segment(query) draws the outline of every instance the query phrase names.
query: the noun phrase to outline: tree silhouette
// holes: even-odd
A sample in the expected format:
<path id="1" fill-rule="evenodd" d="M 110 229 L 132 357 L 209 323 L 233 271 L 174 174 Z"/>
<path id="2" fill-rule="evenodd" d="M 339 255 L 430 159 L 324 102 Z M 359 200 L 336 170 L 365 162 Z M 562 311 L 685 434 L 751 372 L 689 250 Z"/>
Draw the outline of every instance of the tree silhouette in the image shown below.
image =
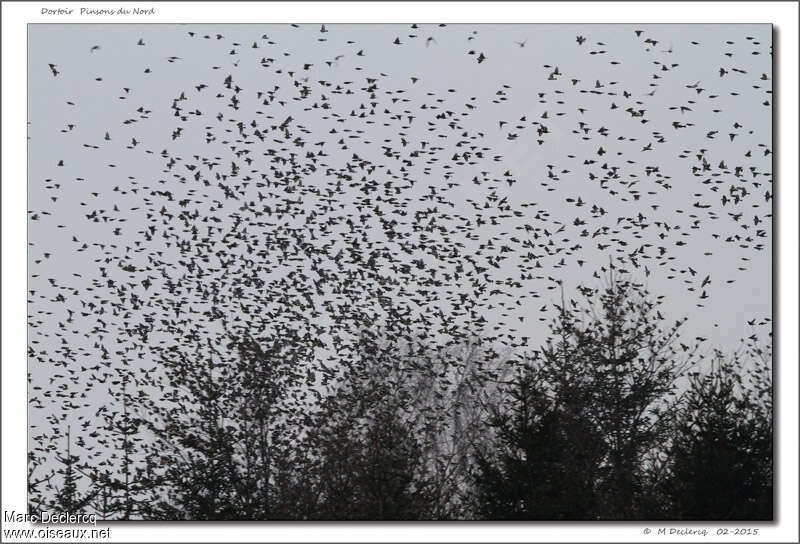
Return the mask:
<path id="1" fill-rule="evenodd" d="M 298 377 L 292 366 L 298 362 L 288 354 L 290 349 L 298 349 L 298 345 L 281 346 L 276 342 L 261 342 L 249 336 L 230 338 L 221 351 L 210 342 L 192 358 L 173 351 L 174 358 L 165 359 L 172 391 L 180 394 L 159 405 L 150 405 L 145 408 L 156 417 L 149 418 L 148 427 L 154 437 L 150 453 L 157 453 L 160 470 L 160 482 L 169 500 L 160 500 L 161 512 L 154 515 L 186 519 L 270 519 L 273 515 L 275 465 L 298 435 L 300 429 L 287 423 L 290 413 L 280 406 Z"/>
<path id="2" fill-rule="evenodd" d="M 430 486 L 424 473 L 422 446 L 415 435 L 413 411 L 409 409 L 403 354 L 391 352 L 391 345 L 366 331 L 362 331 L 360 361 L 344 374 L 342 381 L 324 403 L 324 409 L 317 415 L 307 443 L 314 455 L 318 457 L 317 498 L 314 517 L 320 519 L 376 519 L 399 520 L 429 519 L 432 514 Z"/>
<path id="3" fill-rule="evenodd" d="M 586 302 L 582 305 L 573 300 L 560 304 L 558 316 L 551 326 L 552 336 L 537 355 L 538 360 L 516 384 L 511 412 L 491 422 L 500 431 L 498 448 L 502 451 L 511 448 L 512 455 L 499 454 L 499 467 L 491 468 L 491 455 L 481 454 L 478 481 L 483 483 L 485 497 L 521 496 L 518 506 L 507 511 L 520 518 L 545 519 L 629 519 L 646 515 L 640 502 L 644 496 L 645 460 L 668 432 L 669 413 L 676 408 L 674 398 L 677 382 L 691 363 L 691 348 L 683 355 L 673 346 L 682 321 L 664 329 L 656 301 L 652 301 L 643 287 L 620 275 L 611 265 L 603 289 L 580 288 Z M 526 474 L 527 488 L 516 488 L 519 474 Z M 555 509 L 545 501 L 559 492 Z M 579 497 L 583 502 L 573 504 L 570 497 Z M 553 457 L 553 451 L 565 453 Z M 499 515 L 499 506 L 491 513 Z"/>
<path id="4" fill-rule="evenodd" d="M 319 496 L 313 517 L 320 519 L 381 520 L 410 520 L 425 519 L 430 516 L 430 501 L 425 482 L 420 480 L 420 448 L 408 430 L 391 410 L 383 409 L 368 417 L 366 428 L 358 430 L 365 423 L 345 420 L 314 435 L 313 441 L 320 457 L 320 471 L 317 483 Z"/>
<path id="5" fill-rule="evenodd" d="M 772 520 L 772 477 L 772 412 L 769 377 L 770 371 L 762 359 L 750 360 L 754 365 L 748 373 L 742 359 L 737 353 L 731 359 L 716 351 L 709 371 L 692 374 L 683 414 L 677 424 L 671 450 L 671 477 L 666 483 L 674 517 L 689 520 Z M 755 379 L 742 379 L 749 374 Z"/>
<path id="6" fill-rule="evenodd" d="M 562 304 L 558 335 L 573 337 L 574 355 L 583 366 L 580 377 L 573 377 L 567 390 L 578 387 L 579 394 L 568 393 L 574 399 L 588 399 L 587 414 L 604 438 L 606 456 L 601 466 L 603 473 L 599 489 L 604 498 L 599 516 L 604 519 L 630 519 L 644 514 L 637 503 L 643 492 L 642 471 L 644 458 L 661 442 L 668 431 L 669 413 L 675 409 L 675 394 L 679 379 L 693 363 L 696 346 L 676 345 L 679 331 L 685 320 L 680 320 L 669 326 L 660 317 L 659 300 L 651 298 L 644 288 L 616 272 L 612 264 L 609 269 L 605 287 L 582 291 L 587 300 L 580 319 L 576 311 L 568 311 Z M 552 360 L 554 352 L 545 348 L 545 358 Z"/>
<path id="7" fill-rule="evenodd" d="M 498 451 L 477 450 L 476 486 L 478 490 L 478 509 L 482 517 L 489 519 L 523 520 L 528 519 L 551 520 L 576 519 L 592 519 L 599 500 L 596 489 L 597 468 L 602 456 L 602 437 L 581 417 L 567 411 L 548 395 L 549 384 L 544 381 L 540 366 L 527 369 L 515 382 L 509 393 L 511 405 L 495 415 L 489 423 L 497 432 Z"/>
<path id="8" fill-rule="evenodd" d="M 66 445 L 64 454 L 58 456 L 57 459 L 61 465 L 55 472 L 61 479 L 61 485 L 55 488 L 54 498 L 47 507 L 51 511 L 74 513 L 80 513 L 85 511 L 86 507 L 90 505 L 95 496 L 95 492 L 91 489 L 83 491 L 80 484 L 83 477 L 80 468 L 80 457 L 71 453 L 71 433 L 69 425 L 65 437 Z"/>

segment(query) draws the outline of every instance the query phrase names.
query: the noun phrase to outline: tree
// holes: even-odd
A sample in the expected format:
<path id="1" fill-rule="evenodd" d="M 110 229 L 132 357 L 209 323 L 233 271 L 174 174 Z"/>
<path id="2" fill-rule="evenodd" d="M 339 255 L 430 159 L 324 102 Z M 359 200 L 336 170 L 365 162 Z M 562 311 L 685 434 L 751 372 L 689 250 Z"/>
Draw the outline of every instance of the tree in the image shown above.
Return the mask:
<path id="1" fill-rule="evenodd" d="M 293 351 L 303 349 L 300 342 L 281 343 L 252 337 L 229 335 L 224 351 L 215 347 L 209 339 L 204 349 L 197 349 L 193 358 L 171 349 L 165 356 L 164 365 L 173 395 L 160 405 L 146 407 L 151 414 L 157 411 L 159 416 L 147 422 L 153 437 L 151 452 L 157 452 L 160 468 L 159 489 L 155 491 L 158 506 L 150 515 L 159 519 L 194 519 L 198 520 L 239 519 L 269 519 L 287 516 L 287 512 L 275 509 L 280 491 L 275 488 L 276 459 L 282 458 L 299 435 L 299 427 L 289 423 L 290 416 L 300 414 L 287 411 L 284 403 L 297 382 L 298 355 Z"/>
<path id="2" fill-rule="evenodd" d="M 770 369 L 766 358 L 752 359 L 749 373 L 739 353 L 728 359 L 718 350 L 714 355 L 710 369 L 705 373 L 692 373 L 684 409 L 677 423 L 671 449 L 671 477 L 666 483 L 666 496 L 670 498 L 673 518 L 690 520 L 768 520 L 773 518 L 772 417 Z"/>
<path id="3" fill-rule="evenodd" d="M 509 391 L 509 406 L 496 414 L 489 423 L 497 432 L 497 450 L 492 452 L 480 448 L 476 452 L 476 482 L 479 514 L 484 518 L 513 520 L 534 519 L 545 520 L 592 519 L 599 500 L 595 487 L 597 468 L 602 455 L 602 437 L 581 418 L 565 410 L 553 401 L 547 392 L 549 385 L 545 382 L 541 366 L 531 366 L 519 377 Z"/>
<path id="4" fill-rule="evenodd" d="M 314 519 L 373 520 L 411 520 L 428 519 L 430 515 L 430 500 L 425 482 L 420 478 L 420 448 L 407 429 L 390 410 L 380 410 L 375 415 L 358 422 L 345 419 L 314 434 L 312 441 L 320 458 L 318 478 L 316 482 L 318 499 Z"/>
<path id="5" fill-rule="evenodd" d="M 497 352 L 478 337 L 465 342 L 445 342 L 441 345 L 422 345 L 401 355 L 405 361 L 406 377 L 401 389 L 406 400 L 408 416 L 413 425 L 417 439 L 422 446 L 422 457 L 425 477 L 431 484 L 433 519 L 474 519 L 475 515 L 472 474 L 475 462 L 473 452 L 490 441 L 493 430 L 484 423 L 493 407 L 504 404 L 505 400 L 501 384 L 518 364 L 507 352 Z"/>
<path id="6" fill-rule="evenodd" d="M 95 497 L 93 490 L 81 490 L 82 475 L 80 469 L 80 457 L 71 453 L 71 438 L 70 427 L 68 426 L 65 438 L 66 442 L 65 454 L 56 457 L 61 466 L 55 472 L 61 479 L 61 486 L 55 489 L 55 496 L 47 509 L 61 512 L 82 513 Z"/>
<path id="7" fill-rule="evenodd" d="M 489 423 L 500 431 L 496 450 L 516 452 L 511 455 L 495 454 L 500 466 L 490 470 L 490 455 L 483 454 L 478 479 L 488 495 L 503 496 L 503 486 L 512 485 L 513 473 L 529 474 L 529 488 L 506 491 L 526 497 L 517 513 L 518 517 L 562 516 L 568 519 L 632 519 L 646 515 L 643 504 L 645 459 L 658 446 L 668 430 L 666 415 L 674 409 L 674 397 L 677 381 L 691 363 L 692 348 L 685 346 L 686 353 L 680 353 L 674 346 L 682 320 L 665 328 L 658 306 L 643 287 L 618 274 L 612 263 L 603 288 L 579 288 L 586 301 L 583 305 L 573 300 L 562 302 L 551 328 L 552 337 L 534 356 L 538 360 L 515 385 L 513 404 L 510 413 Z M 549 510 L 542 497 L 552 496 L 554 489 L 559 489 L 558 503 L 566 506 L 560 510 Z M 588 495 L 585 502 L 577 504 L 570 502 L 576 483 Z M 565 452 L 559 457 L 548 457 L 551 451 Z M 568 476 L 578 479 L 569 483 Z"/>
<path id="8" fill-rule="evenodd" d="M 599 484 L 604 499 L 598 516 L 603 519 L 633 519 L 647 515 L 639 503 L 644 493 L 643 468 L 645 458 L 660 444 L 668 432 L 669 414 L 675 407 L 675 395 L 679 379 L 692 364 L 696 348 L 677 342 L 679 331 L 685 320 L 679 320 L 670 326 L 665 324 L 659 308 L 661 298 L 653 299 L 642 286 L 618 274 L 611 264 L 605 286 L 600 289 L 581 289 L 589 303 L 584 306 L 581 319 L 575 311 L 568 311 L 562 303 L 559 329 L 555 331 L 557 335 L 573 340 L 567 343 L 573 347 L 572 355 L 581 366 L 579 379 L 573 378 L 567 392 L 572 399 L 587 404 L 581 407 L 604 438 L 605 457 L 601 465 L 602 474 Z M 556 352 L 545 348 L 545 359 L 552 361 Z M 569 390 L 578 387 L 578 395 Z"/>
<path id="9" fill-rule="evenodd" d="M 323 410 L 314 417 L 315 423 L 306 443 L 318 460 L 316 468 L 314 519 L 371 520 L 407 520 L 430 519 L 432 510 L 431 486 L 425 475 L 421 444 L 415 435 L 402 375 L 401 355 L 390 351 L 389 344 L 382 344 L 375 335 L 361 334 L 361 360 L 347 371 L 333 393 L 324 402 Z"/>

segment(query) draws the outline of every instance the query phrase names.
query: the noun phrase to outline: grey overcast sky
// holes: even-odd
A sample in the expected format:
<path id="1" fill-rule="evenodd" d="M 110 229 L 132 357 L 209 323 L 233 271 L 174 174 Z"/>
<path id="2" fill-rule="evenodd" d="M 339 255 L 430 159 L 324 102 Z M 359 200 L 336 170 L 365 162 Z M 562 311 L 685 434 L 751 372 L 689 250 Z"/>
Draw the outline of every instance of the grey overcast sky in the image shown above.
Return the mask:
<path id="1" fill-rule="evenodd" d="M 145 247 L 135 277 L 137 284 L 152 275 L 143 256 L 163 249 L 143 234 L 153 222 L 147 211 L 179 207 L 151 191 L 170 191 L 176 201 L 192 197 L 191 208 L 220 217 L 222 227 L 233 226 L 244 202 L 222 201 L 216 186 L 191 192 L 193 172 L 184 167 L 204 161 L 239 162 L 243 171 L 258 170 L 266 150 L 290 145 L 274 132 L 256 145 L 250 166 L 232 152 L 238 129 L 233 120 L 267 126 L 288 122 L 306 142 L 296 153 L 325 149 L 325 163 L 341 169 L 355 154 L 377 166 L 370 176 L 381 184 L 399 175 L 417 182 L 403 192 L 410 213 L 435 207 L 461 228 L 450 231 L 462 255 L 484 256 L 506 245 L 510 249 L 490 272 L 495 288 L 481 293 L 480 310 L 492 326 L 515 337 L 526 335 L 532 348 L 544 338 L 558 293 L 549 277 L 562 280 L 569 296 L 579 284 L 597 286 L 593 274 L 612 259 L 664 300 L 663 313 L 671 320 L 687 317 L 686 337 L 707 337 L 707 345 L 733 351 L 739 339 L 754 333 L 765 339 L 771 330 L 772 212 L 772 123 L 771 27 L 767 25 L 434 25 L 325 25 L 220 25 L 33 25 L 28 30 L 29 133 L 28 224 L 29 258 L 29 334 L 31 387 L 53 389 L 70 378 L 87 381 L 97 350 L 97 336 L 122 327 L 122 317 L 98 316 L 90 300 L 107 298 L 99 269 L 105 259 Z M 473 287 L 454 280 L 419 304 L 419 312 L 449 308 Z M 30 412 L 32 425 L 72 411 L 71 405 L 53 400 Z M 224 82 L 228 74 L 241 90 L 236 111 Z M 325 187 L 325 167 L 307 175 L 306 185 Z M 373 216 L 374 235 L 390 252 L 395 250 Z M 355 188 L 338 203 L 350 211 L 360 191 Z M 293 218 L 282 217 L 274 229 L 301 227 Z M 488 148 L 481 157 L 462 155 L 471 145 Z M 420 255 L 428 267 L 436 266 L 437 256 Z M 299 205 L 311 211 L 320 203 L 312 198 Z M 72 376 L 51 363 L 66 360 Z M 290 273 L 287 268 L 268 271 L 271 278 Z M 405 289 L 416 294 L 423 286 L 410 281 Z M 331 255 L 345 247 L 333 237 Z M 458 264 L 451 260 L 442 266 L 452 274 Z M 188 120 L 175 118 L 176 102 Z M 102 393 L 92 394 L 92 403 L 103 404 Z M 447 203 L 425 196 L 433 191 Z M 503 204 L 522 214 L 504 213 Z M 111 279 L 125 276 L 109 269 Z M 159 290 L 139 290 L 142 297 Z"/>

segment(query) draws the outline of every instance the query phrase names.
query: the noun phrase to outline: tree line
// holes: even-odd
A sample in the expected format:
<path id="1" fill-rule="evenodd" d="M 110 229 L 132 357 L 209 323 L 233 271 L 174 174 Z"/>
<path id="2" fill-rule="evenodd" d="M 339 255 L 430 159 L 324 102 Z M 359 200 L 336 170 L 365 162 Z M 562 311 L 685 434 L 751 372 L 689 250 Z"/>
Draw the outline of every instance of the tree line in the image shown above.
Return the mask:
<path id="1" fill-rule="evenodd" d="M 773 418 L 770 346 L 760 345 L 754 335 L 731 352 L 701 350 L 702 340 L 686 345 L 685 320 L 669 324 L 659 311 L 660 301 L 628 278 L 611 276 L 599 288 L 580 288 L 580 300 L 562 300 L 541 348 L 524 352 L 498 351 L 478 338 L 465 342 L 430 337 L 400 342 L 368 322 L 358 331 L 350 365 L 342 370 L 302 365 L 319 354 L 313 345 L 287 334 L 271 341 L 228 332 L 225 344 L 197 339 L 195 354 L 168 348 L 160 351 L 160 374 L 121 374 L 114 396 L 121 409 L 98 418 L 105 453 L 103 463 L 83 459 L 76 448 L 77 437 L 68 429 L 56 468 L 41 477 L 37 463 L 29 465 L 29 511 L 34 514 L 45 510 L 94 513 L 103 520 L 770 520 L 773 516 Z"/>

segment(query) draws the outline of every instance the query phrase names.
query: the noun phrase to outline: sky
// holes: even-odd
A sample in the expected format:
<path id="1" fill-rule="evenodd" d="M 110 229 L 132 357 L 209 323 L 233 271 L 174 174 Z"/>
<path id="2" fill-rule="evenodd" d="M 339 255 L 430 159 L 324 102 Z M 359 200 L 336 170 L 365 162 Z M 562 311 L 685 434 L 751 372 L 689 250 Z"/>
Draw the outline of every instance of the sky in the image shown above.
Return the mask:
<path id="1" fill-rule="evenodd" d="M 380 217 L 394 208 L 384 201 L 380 213 L 366 213 L 361 226 L 375 244 L 406 264 L 421 258 L 428 270 L 440 266 L 446 282 L 407 307 L 422 315 L 447 314 L 433 319 L 439 331 L 462 295 L 477 297 L 491 334 L 529 337 L 530 347 L 543 340 L 560 291 L 549 278 L 561 280 L 569 297 L 576 285 L 598 285 L 593 274 L 612 259 L 663 299 L 662 312 L 669 321 L 687 317 L 686 336 L 729 351 L 751 333 L 765 339 L 771 330 L 772 227 L 771 208 L 772 117 L 771 29 L 770 25 L 417 25 L 311 25 L 31 25 L 28 34 L 29 177 L 28 181 L 29 335 L 29 396 L 88 380 L 99 336 L 113 343 L 114 320 L 144 321 L 148 310 L 132 308 L 130 317 L 100 316 L 85 302 L 114 298 L 101 287 L 109 280 L 137 282 L 136 292 L 146 300 L 163 280 L 145 257 L 161 250 L 166 263 L 177 254 L 146 236 L 150 209 L 181 210 L 175 203 L 190 197 L 190 208 L 222 218 L 217 227 L 233 230 L 242 203 L 222 199 L 214 186 L 196 188 L 186 164 L 239 162 L 243 170 L 268 172 L 263 152 L 269 149 L 325 150 L 321 161 L 340 170 L 356 155 L 377 166 L 369 176 L 400 188 L 410 215 L 434 208 L 449 231 L 440 246 L 460 242 L 458 259 L 443 259 L 419 248 L 405 255 L 381 228 Z M 235 151 L 239 121 L 267 127 L 285 123 L 307 143 L 294 149 L 273 130 L 246 167 Z M 302 211 L 324 210 L 323 190 L 332 181 L 324 168 L 305 172 L 304 184 L 321 192 L 302 193 L 295 218 L 285 213 L 266 227 L 280 239 L 281 229 L 304 228 Z M 29 406 L 32 437 L 52 414 L 66 422 L 76 410 L 57 396 Z M 298 329 L 330 339 L 338 320 L 324 313 L 311 318 L 302 313 L 285 318 Z M 469 257 L 489 268 L 493 287 L 479 291 L 455 270 Z M 278 281 L 309 270 L 310 260 L 297 263 L 264 263 L 261 277 Z M 361 216 L 359 186 L 336 193 L 336 210 Z M 324 239 L 328 256 L 347 250 L 346 226 L 336 222 Z M 369 304 L 369 292 L 338 294 L 327 284 L 319 298 L 357 306 Z M 425 275 L 405 274 L 393 297 L 420 292 Z M 228 108 L 231 92 L 224 83 L 228 74 L 240 89 L 238 110 Z M 102 261 L 108 257 L 137 265 L 130 277 Z M 87 394 L 93 411 L 104 402 L 102 387 Z M 462 156 L 471 144 L 486 149 L 483 158 Z M 254 304 L 281 296 L 277 291 L 254 294 Z M 170 336 L 164 330 L 151 336 L 151 345 Z M 388 273 L 392 257 L 377 265 Z M 63 371 L 49 361 L 69 361 Z M 157 285 L 151 289 L 139 285 L 148 278 Z M 174 117 L 177 103 L 187 120 Z M 262 204 L 251 185 L 249 198 Z M 171 191 L 172 200 L 151 191 Z M 491 262 L 504 245 L 503 260 Z M 199 317 L 198 328 L 212 326 Z"/>

